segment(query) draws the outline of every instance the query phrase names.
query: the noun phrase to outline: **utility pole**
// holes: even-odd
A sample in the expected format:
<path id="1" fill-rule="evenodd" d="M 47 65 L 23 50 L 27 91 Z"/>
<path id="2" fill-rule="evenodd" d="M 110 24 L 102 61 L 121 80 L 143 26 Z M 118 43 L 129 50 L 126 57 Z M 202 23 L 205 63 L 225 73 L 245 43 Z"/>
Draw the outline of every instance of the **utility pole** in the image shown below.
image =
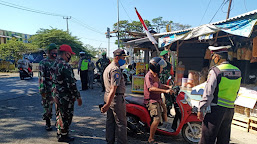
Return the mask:
<path id="1" fill-rule="evenodd" d="M 71 16 L 67 17 L 63 17 L 63 19 L 66 19 L 67 27 L 67 33 L 69 33 L 68 23 L 68 19 L 71 19 Z"/>
<path id="2" fill-rule="evenodd" d="M 229 18 L 231 6 L 232 0 L 229 0 L 229 4 L 228 9 L 227 16 L 226 20 L 227 19 Z"/>
<path id="3" fill-rule="evenodd" d="M 120 49 L 120 45 L 119 34 L 119 0 L 117 0 L 117 4 L 118 14 L 118 21 L 117 25 L 118 35 L 118 49 Z"/>
<path id="4" fill-rule="evenodd" d="M 109 50 L 110 52 L 110 37 L 111 37 L 110 33 L 110 29 L 111 28 L 107 27 L 107 33 L 106 38 L 108 38 L 108 46 L 107 53 L 110 58 Z"/>

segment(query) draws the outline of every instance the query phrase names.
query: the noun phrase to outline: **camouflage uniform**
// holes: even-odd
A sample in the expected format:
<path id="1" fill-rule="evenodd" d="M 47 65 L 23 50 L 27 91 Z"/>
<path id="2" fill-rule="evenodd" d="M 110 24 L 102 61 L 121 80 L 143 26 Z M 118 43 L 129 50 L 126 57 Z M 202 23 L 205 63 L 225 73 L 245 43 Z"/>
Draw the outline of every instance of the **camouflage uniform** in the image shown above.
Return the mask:
<path id="1" fill-rule="evenodd" d="M 107 58 L 100 58 L 96 63 L 96 67 L 97 67 L 101 74 L 100 80 L 101 80 L 103 91 L 105 91 L 105 88 L 103 80 L 103 73 L 106 67 L 110 64 L 110 60 Z M 100 67 L 99 65 L 100 62 Z"/>
<path id="2" fill-rule="evenodd" d="M 80 94 L 77 88 L 76 84 L 76 80 L 74 76 L 73 70 L 69 64 L 63 59 L 58 57 L 54 64 L 51 71 L 51 74 L 53 78 L 53 84 L 52 95 L 55 101 L 56 105 L 56 118 L 57 122 L 56 125 L 58 130 L 58 134 L 66 134 L 61 132 L 64 130 L 67 133 L 69 129 L 70 123 L 71 125 L 74 109 L 74 101 L 79 98 L 80 98 Z"/>
<path id="3" fill-rule="evenodd" d="M 54 62 L 54 60 L 50 60 L 48 57 L 40 61 L 39 66 L 39 71 L 38 75 L 39 79 L 39 89 L 40 93 L 42 96 L 42 100 L 41 103 L 44 109 L 43 120 L 50 119 L 52 118 L 52 113 L 53 99 L 51 95 L 52 85 L 52 79 L 50 75 L 50 69 Z M 45 98 L 43 95 L 42 94 L 45 94 Z"/>
<path id="4" fill-rule="evenodd" d="M 170 73 L 172 65 L 168 62 L 166 60 L 167 65 L 164 69 L 163 67 L 163 70 L 160 74 L 160 80 L 162 84 L 166 84 L 168 79 L 171 74 Z"/>
<path id="5" fill-rule="evenodd" d="M 162 84 L 167 84 L 167 81 L 170 75 L 171 75 L 170 73 L 172 66 L 170 63 L 166 61 L 167 65 L 160 74 L 160 80 Z M 166 98 L 165 102 L 167 109 L 167 114 L 169 117 L 170 113 L 170 109 L 171 111 L 173 101 L 171 95 L 166 93 L 164 94 L 165 96 L 165 100 Z"/>

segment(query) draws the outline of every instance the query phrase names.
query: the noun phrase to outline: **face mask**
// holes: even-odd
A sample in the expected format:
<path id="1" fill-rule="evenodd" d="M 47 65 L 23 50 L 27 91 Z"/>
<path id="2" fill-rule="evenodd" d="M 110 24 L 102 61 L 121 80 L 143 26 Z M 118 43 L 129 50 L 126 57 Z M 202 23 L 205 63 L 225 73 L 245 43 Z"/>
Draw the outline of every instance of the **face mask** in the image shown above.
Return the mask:
<path id="1" fill-rule="evenodd" d="M 51 55 L 54 59 L 55 58 L 57 57 L 57 53 L 51 53 Z"/>
<path id="2" fill-rule="evenodd" d="M 72 56 L 68 57 L 67 56 L 68 63 L 70 61 L 71 57 Z"/>
<path id="3" fill-rule="evenodd" d="M 71 58 L 71 56 L 67 57 L 67 55 L 66 53 L 67 62 L 69 62 Z"/>
<path id="4" fill-rule="evenodd" d="M 89 62 L 92 62 L 90 61 L 92 60 L 88 59 Z"/>
<path id="5" fill-rule="evenodd" d="M 121 59 L 119 60 L 118 61 L 118 62 L 121 67 L 123 65 L 127 62 L 125 60 Z"/>

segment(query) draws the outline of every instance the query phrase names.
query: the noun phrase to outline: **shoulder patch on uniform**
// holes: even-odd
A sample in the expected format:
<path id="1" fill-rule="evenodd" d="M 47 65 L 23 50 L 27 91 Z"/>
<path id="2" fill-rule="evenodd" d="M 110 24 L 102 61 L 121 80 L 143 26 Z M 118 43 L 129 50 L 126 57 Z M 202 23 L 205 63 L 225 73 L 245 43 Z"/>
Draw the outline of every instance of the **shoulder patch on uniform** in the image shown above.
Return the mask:
<path id="1" fill-rule="evenodd" d="M 211 73 L 209 73 L 207 78 L 207 82 L 208 82 L 211 76 Z"/>
<path id="2" fill-rule="evenodd" d="M 119 79 L 120 77 L 120 76 L 119 72 L 115 72 L 114 77 L 115 79 Z"/>

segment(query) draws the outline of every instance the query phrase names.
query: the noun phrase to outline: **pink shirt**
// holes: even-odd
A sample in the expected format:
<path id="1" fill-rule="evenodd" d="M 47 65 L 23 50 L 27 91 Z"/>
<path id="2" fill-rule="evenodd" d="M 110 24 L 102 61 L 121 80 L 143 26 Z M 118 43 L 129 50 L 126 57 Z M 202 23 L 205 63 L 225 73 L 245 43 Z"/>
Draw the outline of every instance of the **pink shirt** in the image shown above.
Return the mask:
<path id="1" fill-rule="evenodd" d="M 155 87 L 160 88 L 161 83 L 160 82 L 159 78 L 158 77 L 154 77 L 152 73 L 149 70 L 148 72 L 145 76 L 144 83 L 144 103 L 147 104 L 150 102 L 151 103 L 160 102 L 161 100 L 161 93 L 157 92 L 149 92 L 149 90 L 151 87 Z"/>

